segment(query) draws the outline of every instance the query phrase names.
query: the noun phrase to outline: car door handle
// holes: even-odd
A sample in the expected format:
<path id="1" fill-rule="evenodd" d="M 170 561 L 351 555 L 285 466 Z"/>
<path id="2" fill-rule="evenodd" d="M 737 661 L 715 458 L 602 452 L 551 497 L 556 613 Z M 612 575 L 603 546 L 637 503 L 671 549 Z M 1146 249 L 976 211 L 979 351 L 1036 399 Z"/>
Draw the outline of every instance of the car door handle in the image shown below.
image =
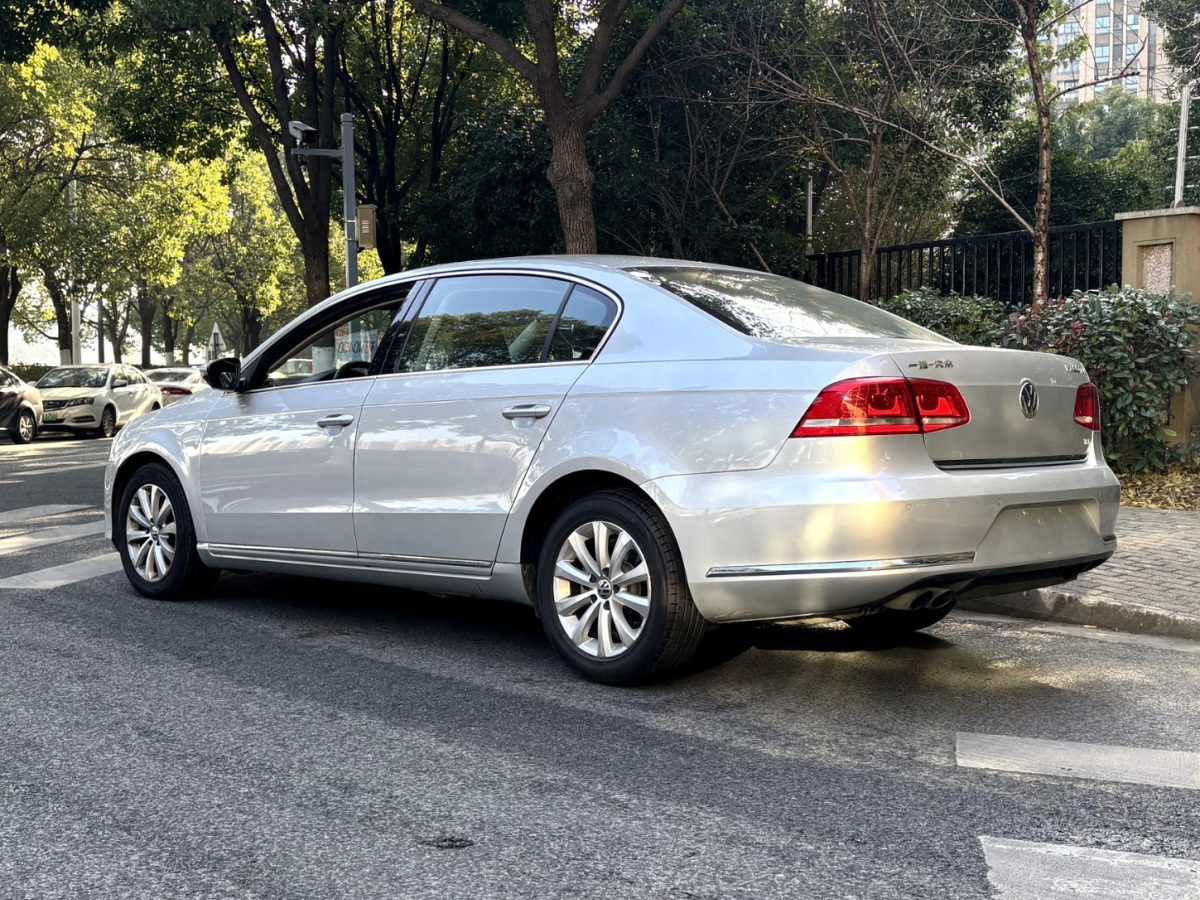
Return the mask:
<path id="1" fill-rule="evenodd" d="M 344 427 L 350 425 L 354 419 L 353 415 L 345 414 L 336 414 L 325 416 L 316 423 L 320 428 L 339 427 Z"/>
<path id="2" fill-rule="evenodd" d="M 508 419 L 533 418 L 541 418 L 547 416 L 551 411 L 551 406 L 543 404 L 522 404 L 502 409 L 502 415 Z"/>

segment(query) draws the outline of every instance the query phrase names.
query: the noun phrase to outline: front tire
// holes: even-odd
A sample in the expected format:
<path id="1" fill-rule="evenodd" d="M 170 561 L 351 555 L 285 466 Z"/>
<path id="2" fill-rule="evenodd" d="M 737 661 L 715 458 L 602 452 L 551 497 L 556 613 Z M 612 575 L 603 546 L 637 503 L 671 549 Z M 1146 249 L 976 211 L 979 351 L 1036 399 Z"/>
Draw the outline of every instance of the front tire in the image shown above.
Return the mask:
<path id="1" fill-rule="evenodd" d="M 570 505 L 553 523 L 544 540 L 536 574 L 536 605 L 548 639 L 563 659 L 588 680 L 615 685 L 630 685 L 669 675 L 692 658 L 705 631 L 705 622 L 691 599 L 679 550 L 662 516 L 648 500 L 633 491 L 608 491 L 590 495 Z"/>
<path id="2" fill-rule="evenodd" d="M 150 463 L 139 468 L 128 481 L 114 516 L 114 530 L 124 569 L 131 584 L 141 595 L 158 600 L 188 599 L 203 592 L 212 586 L 219 572 L 204 565 L 197 552 L 194 527 L 183 489 L 173 471 L 163 463 Z"/>
<path id="3" fill-rule="evenodd" d="M 16 444 L 28 444 L 36 437 L 37 429 L 36 418 L 30 410 L 26 409 L 20 412 L 16 423 L 10 434 L 12 441 Z"/>
<path id="4" fill-rule="evenodd" d="M 93 436 L 99 438 L 111 438 L 115 435 L 116 429 L 116 417 L 115 410 L 111 407 L 105 407 L 102 413 L 99 426 L 93 433 Z"/>

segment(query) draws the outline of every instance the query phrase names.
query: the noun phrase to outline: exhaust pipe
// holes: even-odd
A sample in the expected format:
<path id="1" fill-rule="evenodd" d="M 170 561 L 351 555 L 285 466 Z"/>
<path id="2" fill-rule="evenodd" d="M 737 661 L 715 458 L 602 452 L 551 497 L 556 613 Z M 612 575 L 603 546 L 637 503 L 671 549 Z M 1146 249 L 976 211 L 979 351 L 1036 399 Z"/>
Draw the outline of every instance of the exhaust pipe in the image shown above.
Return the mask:
<path id="1" fill-rule="evenodd" d="M 943 590 L 935 594 L 926 607 L 932 610 L 942 609 L 951 605 L 956 601 L 956 592 L 952 590 Z"/>

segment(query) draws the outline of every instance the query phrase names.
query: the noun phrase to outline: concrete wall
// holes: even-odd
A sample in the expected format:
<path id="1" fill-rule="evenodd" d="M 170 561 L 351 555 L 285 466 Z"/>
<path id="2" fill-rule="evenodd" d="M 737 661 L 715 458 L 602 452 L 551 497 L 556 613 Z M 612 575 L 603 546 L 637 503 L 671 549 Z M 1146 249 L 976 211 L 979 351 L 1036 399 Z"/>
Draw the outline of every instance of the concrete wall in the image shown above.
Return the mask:
<path id="1" fill-rule="evenodd" d="M 1122 284 L 1162 293 L 1172 289 L 1178 298 L 1190 293 L 1192 302 L 1200 302 L 1200 207 L 1184 207 L 1173 209 L 1118 214 L 1117 219 L 1122 221 Z M 1187 440 L 1200 424 L 1200 381 L 1193 380 L 1186 391 L 1173 402 L 1172 425 L 1178 433 L 1178 440 Z"/>

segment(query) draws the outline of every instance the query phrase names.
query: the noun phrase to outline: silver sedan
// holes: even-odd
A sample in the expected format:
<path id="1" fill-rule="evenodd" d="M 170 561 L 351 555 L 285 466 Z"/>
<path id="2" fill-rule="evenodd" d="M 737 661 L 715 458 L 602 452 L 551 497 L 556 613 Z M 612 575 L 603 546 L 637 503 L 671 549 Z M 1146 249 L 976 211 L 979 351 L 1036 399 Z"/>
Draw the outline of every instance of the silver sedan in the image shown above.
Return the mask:
<path id="1" fill-rule="evenodd" d="M 403 273 L 345 291 L 302 315 L 245 359 L 210 363 L 205 378 L 216 388 L 128 426 L 114 442 L 104 484 L 108 528 L 134 589 L 153 599 L 195 595 L 225 569 L 286 572 L 533 604 L 556 651 L 586 678 L 624 685 L 666 675 L 687 662 L 707 628 L 723 623 L 833 617 L 865 630 L 899 632 L 930 626 L 962 598 L 1062 583 L 1112 555 L 1119 488 L 1100 451 L 1098 395 L 1079 362 L 1054 355 L 963 346 L 863 303 L 778 276 L 684 261 L 599 256 L 532 258 L 456 264 Z"/>

